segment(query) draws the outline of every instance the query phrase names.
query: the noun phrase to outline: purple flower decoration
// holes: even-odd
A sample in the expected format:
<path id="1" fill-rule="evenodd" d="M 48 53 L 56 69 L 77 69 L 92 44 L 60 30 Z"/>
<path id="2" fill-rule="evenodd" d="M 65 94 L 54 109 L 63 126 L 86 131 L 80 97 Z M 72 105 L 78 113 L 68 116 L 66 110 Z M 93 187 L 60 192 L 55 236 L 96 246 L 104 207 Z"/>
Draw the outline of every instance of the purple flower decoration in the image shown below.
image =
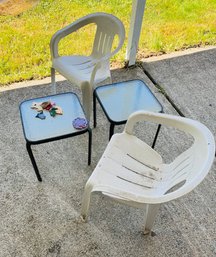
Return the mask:
<path id="1" fill-rule="evenodd" d="M 74 119 L 72 123 L 74 128 L 77 129 L 83 129 L 87 127 L 88 126 L 88 122 L 85 118 L 81 118 L 79 117 L 75 119 Z"/>

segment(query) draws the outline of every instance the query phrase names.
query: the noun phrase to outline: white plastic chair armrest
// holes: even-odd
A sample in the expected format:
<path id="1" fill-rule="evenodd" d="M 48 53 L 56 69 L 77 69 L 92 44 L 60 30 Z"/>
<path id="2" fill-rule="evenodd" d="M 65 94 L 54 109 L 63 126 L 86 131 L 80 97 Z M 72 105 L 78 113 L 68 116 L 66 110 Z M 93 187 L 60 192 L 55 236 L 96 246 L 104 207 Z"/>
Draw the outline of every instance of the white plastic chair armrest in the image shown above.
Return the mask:
<path id="1" fill-rule="evenodd" d="M 137 111 L 135 112 L 129 116 L 127 123 L 126 123 L 124 131 L 129 134 L 133 134 L 133 128 L 136 123 L 140 121 L 146 121 L 155 123 L 178 129 L 184 132 L 188 133 L 193 137 L 195 138 L 197 133 L 204 135 L 205 135 L 205 137 L 209 139 L 212 144 L 214 142 L 214 138 L 212 134 L 208 128 L 204 125 L 198 121 L 183 117 L 168 114 L 162 113 L 157 113 L 145 111 Z"/>
<path id="2" fill-rule="evenodd" d="M 93 87 L 95 78 L 98 68 L 99 70 L 101 66 L 101 63 L 99 62 L 97 63 L 95 63 L 95 65 L 92 71 L 90 81 L 90 85 L 92 85 Z"/>
<path id="3" fill-rule="evenodd" d="M 65 27 L 57 31 L 52 37 L 50 43 L 50 47 L 51 55 L 52 59 L 58 57 L 58 44 L 60 40 L 70 34 L 87 25 L 94 22 L 95 13 L 90 15 L 86 16 L 79 19 Z"/>

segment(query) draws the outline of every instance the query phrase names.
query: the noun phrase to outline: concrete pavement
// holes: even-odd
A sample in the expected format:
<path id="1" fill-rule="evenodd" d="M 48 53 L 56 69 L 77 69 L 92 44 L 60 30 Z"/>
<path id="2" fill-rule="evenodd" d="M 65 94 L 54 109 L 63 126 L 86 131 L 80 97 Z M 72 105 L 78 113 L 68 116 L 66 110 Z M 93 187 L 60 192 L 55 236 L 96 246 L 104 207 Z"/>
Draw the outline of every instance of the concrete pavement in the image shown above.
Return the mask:
<path id="1" fill-rule="evenodd" d="M 144 236 L 142 232 L 143 211 L 114 203 L 103 196 L 97 195 L 92 197 L 89 222 L 85 224 L 80 222 L 79 216 L 81 200 L 84 186 L 87 180 L 103 152 L 108 142 L 108 124 L 100 108 L 98 108 L 98 126 L 93 131 L 92 165 L 87 167 L 87 134 L 72 138 L 50 143 L 34 146 L 34 153 L 43 179 L 42 183 L 38 183 L 25 148 L 25 142 L 22 131 L 18 107 L 20 102 L 25 99 L 51 94 L 51 89 L 49 81 L 42 84 L 30 87 L 18 88 L 0 93 L 1 116 L 0 121 L 0 173 L 0 257 L 55 257 L 103 256 L 120 257 L 155 256 L 159 257 L 170 256 L 206 257 L 215 256 L 216 252 L 215 237 L 215 215 L 216 207 L 215 181 L 216 161 L 211 171 L 203 182 L 191 193 L 175 201 L 162 205 L 154 226 L 152 236 Z M 145 81 L 163 105 L 165 112 L 178 115 L 179 111 L 186 116 L 199 120 L 209 127 L 216 137 L 216 114 L 215 110 L 216 82 L 216 49 L 212 49 L 168 59 L 165 55 L 162 60 L 149 59 L 144 61 L 141 66 L 134 68 L 113 70 L 113 81 L 120 81 L 137 78 Z M 161 129 L 156 148 L 168 162 L 186 147 L 184 139 L 165 128 Z M 59 81 L 58 86 L 58 92 L 68 91 L 72 90 L 80 96 L 80 91 L 66 81 Z M 154 128 L 144 130 L 138 127 L 139 136 L 151 144 L 154 133 Z M 118 126 L 115 132 L 122 131 L 123 126 Z"/>

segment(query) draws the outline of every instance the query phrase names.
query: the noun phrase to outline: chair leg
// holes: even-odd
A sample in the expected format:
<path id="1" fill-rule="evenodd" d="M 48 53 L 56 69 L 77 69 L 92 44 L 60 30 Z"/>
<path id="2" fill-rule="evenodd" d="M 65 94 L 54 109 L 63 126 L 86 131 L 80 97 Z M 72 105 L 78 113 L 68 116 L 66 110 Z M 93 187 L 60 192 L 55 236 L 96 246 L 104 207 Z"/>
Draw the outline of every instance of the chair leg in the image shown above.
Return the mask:
<path id="1" fill-rule="evenodd" d="M 27 141 L 26 146 L 27 150 L 31 161 L 35 171 L 35 173 L 37 177 L 38 181 L 42 182 L 42 179 L 39 172 L 36 162 L 31 149 L 31 146 Z"/>
<path id="2" fill-rule="evenodd" d="M 154 149 L 156 142 L 157 138 L 161 128 L 161 124 L 159 124 L 156 132 L 152 146 L 153 150 Z"/>
<path id="3" fill-rule="evenodd" d="M 90 200 L 91 196 L 92 186 L 88 184 L 88 181 L 87 184 L 86 184 L 83 196 L 81 208 L 81 216 L 84 221 L 87 222 L 89 208 L 90 204 Z"/>
<path id="4" fill-rule="evenodd" d="M 92 87 L 89 82 L 85 82 L 81 84 L 82 98 L 83 107 L 86 115 L 87 120 L 90 121 L 90 118 L 92 110 Z"/>
<path id="5" fill-rule="evenodd" d="M 88 165 L 92 164 L 91 163 L 91 156 L 92 142 L 92 132 L 90 128 L 88 130 L 89 135 L 88 150 Z"/>
<path id="6" fill-rule="evenodd" d="M 146 209 L 144 225 L 144 233 L 145 235 L 150 233 L 152 229 L 154 221 L 155 221 L 155 219 L 160 207 L 160 204 L 146 204 Z"/>
<path id="7" fill-rule="evenodd" d="M 53 88 L 53 93 L 56 94 L 56 88 L 55 73 L 55 69 L 53 68 L 51 68 L 51 85 Z"/>
<path id="8" fill-rule="evenodd" d="M 96 94 L 94 90 L 93 95 L 93 123 L 94 129 L 97 125 L 96 110 Z"/>

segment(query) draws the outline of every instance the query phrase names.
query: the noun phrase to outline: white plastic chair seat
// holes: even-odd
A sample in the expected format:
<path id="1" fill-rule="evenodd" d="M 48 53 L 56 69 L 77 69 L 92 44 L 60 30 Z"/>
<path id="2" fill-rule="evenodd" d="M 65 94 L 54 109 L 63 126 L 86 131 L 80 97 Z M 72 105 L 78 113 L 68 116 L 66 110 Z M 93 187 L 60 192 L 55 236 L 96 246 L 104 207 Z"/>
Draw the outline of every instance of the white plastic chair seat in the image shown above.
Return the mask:
<path id="1" fill-rule="evenodd" d="M 95 59 L 90 56 L 83 56 L 76 55 L 72 56 L 61 56 L 54 59 L 52 64 L 53 68 L 57 70 L 65 77 L 70 81 L 75 83 L 76 84 L 80 84 L 84 81 L 90 81 L 93 70 L 95 66 Z M 98 73 L 97 71 L 94 81 L 96 85 L 103 81 L 110 77 L 109 62 L 108 62 L 106 66 L 103 70 L 101 68 Z"/>
<path id="2" fill-rule="evenodd" d="M 124 132 L 120 134 L 116 134 L 112 137 L 99 162 L 86 184 L 82 204 L 81 216 L 86 221 L 92 192 L 100 192 L 116 200 L 135 207 L 140 207 L 145 209 L 145 220 L 144 225 L 146 234 L 150 232 L 160 204 L 166 202 L 176 199 L 188 193 L 196 187 L 205 177 L 209 171 L 214 160 L 215 148 L 215 142 L 212 133 L 202 124 L 197 121 L 177 116 L 143 111 L 137 111 L 130 116 L 125 126 Z M 192 136 L 194 141 L 190 147 L 178 156 L 170 163 L 165 163 L 160 155 L 148 145 L 133 134 L 133 126 L 140 121 L 148 121 L 175 128 Z"/>
<path id="3" fill-rule="evenodd" d="M 134 136 L 130 136 L 125 133 L 123 134 L 118 134 L 114 135 L 109 144 L 95 170 L 93 179 L 97 185 L 92 191 L 102 191 L 103 194 L 109 195 L 113 198 L 129 201 L 135 201 L 138 203 L 142 203 L 147 200 L 148 197 L 155 196 L 159 193 L 155 189 L 160 185 L 162 178 L 160 168 L 163 164 L 161 156 L 148 145 Z M 104 184 L 106 186 L 103 190 Z"/>

